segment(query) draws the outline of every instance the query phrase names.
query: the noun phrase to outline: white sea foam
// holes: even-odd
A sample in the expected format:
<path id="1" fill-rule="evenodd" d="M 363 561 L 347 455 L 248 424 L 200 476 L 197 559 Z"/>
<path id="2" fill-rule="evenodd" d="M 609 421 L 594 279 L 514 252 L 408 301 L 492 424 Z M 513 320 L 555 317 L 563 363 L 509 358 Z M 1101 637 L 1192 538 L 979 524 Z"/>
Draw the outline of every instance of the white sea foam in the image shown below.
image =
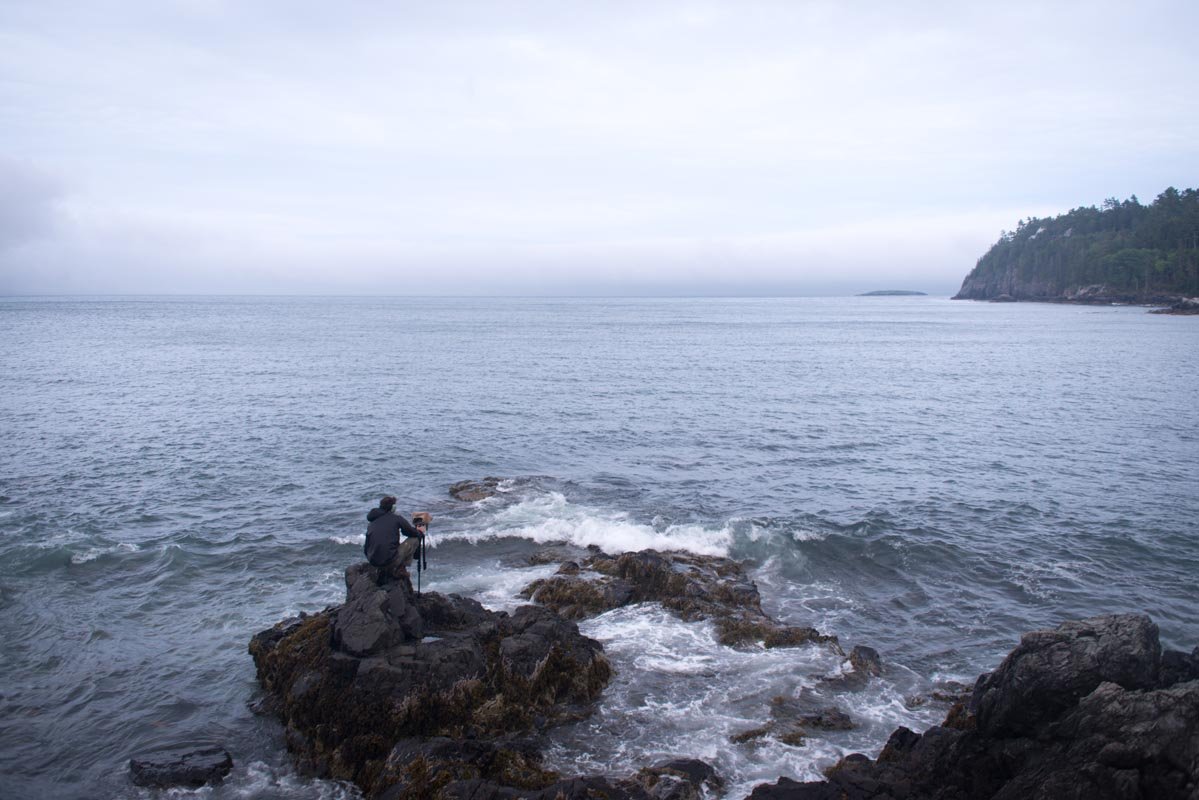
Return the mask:
<path id="1" fill-rule="evenodd" d="M 776 781 L 781 774 L 799 780 L 821 780 L 823 770 L 848 752 L 875 750 L 900 723 L 921 731 L 943 710 L 909 709 L 899 688 L 884 680 L 875 680 L 859 692 L 835 692 L 822 678 L 842 671 L 844 659 L 828 648 L 816 645 L 796 648 L 731 648 L 720 645 L 710 622 L 683 622 L 656 604 L 649 603 L 617 609 L 579 624 L 582 632 L 601 641 L 616 673 L 601 702 L 601 712 L 574 727 L 553 732 L 547 756 L 553 767 L 569 772 L 622 772 L 669 757 L 690 756 L 710 762 L 724 775 L 735 777 L 725 796 L 745 797 L 757 783 Z M 787 745 L 769 735 L 734 744 L 729 737 L 769 722 L 772 700 L 778 696 L 795 697 L 816 691 L 819 706 L 838 705 L 851 715 L 858 727 L 852 731 L 813 731 L 801 747 Z"/>
<path id="2" fill-rule="evenodd" d="M 83 564 L 92 561 L 105 555 L 122 552 L 135 552 L 139 549 L 135 544 L 124 542 L 115 545 L 95 547 L 89 549 L 81 553 L 73 554 L 70 559 L 70 563 L 77 565 Z"/>
<path id="3" fill-rule="evenodd" d="M 347 783 L 301 777 L 289 766 L 275 767 L 261 761 L 251 761 L 243 768 L 238 766 L 219 784 L 206 786 L 198 789 L 172 788 L 164 790 L 138 789 L 136 796 L 146 800 L 166 798 L 173 800 L 359 800 L 363 797 L 357 788 Z"/>
<path id="4" fill-rule="evenodd" d="M 444 538 L 478 541 L 504 537 L 520 537 L 540 543 L 565 542 L 580 546 L 597 545 L 605 551 L 616 553 L 650 548 L 662 550 L 682 550 L 705 555 L 727 555 L 733 536 L 730 523 L 717 528 L 694 524 L 647 524 L 634 521 L 624 512 L 605 510 L 569 502 L 562 493 L 549 492 L 497 510 L 483 529 L 439 533 Z"/>
<path id="5" fill-rule="evenodd" d="M 460 594 L 472 597 L 491 610 L 512 612 L 516 607 L 530 602 L 519 597 L 518 592 L 532 581 L 552 575 L 558 568 L 558 564 L 551 564 L 515 569 L 498 561 L 478 565 L 444 580 L 439 573 L 431 575 L 427 587 L 438 592 Z"/>
<path id="6" fill-rule="evenodd" d="M 333 536 L 329 537 L 329 541 L 341 545 L 353 545 L 362 546 L 365 541 L 365 534 L 353 534 L 344 536 Z"/>

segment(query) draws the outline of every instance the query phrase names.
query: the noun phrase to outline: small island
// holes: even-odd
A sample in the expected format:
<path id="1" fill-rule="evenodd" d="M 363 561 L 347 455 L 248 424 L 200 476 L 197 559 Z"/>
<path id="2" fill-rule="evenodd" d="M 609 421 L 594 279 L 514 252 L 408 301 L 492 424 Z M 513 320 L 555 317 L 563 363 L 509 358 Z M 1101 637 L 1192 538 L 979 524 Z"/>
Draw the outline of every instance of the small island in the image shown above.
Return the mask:
<path id="1" fill-rule="evenodd" d="M 862 297 L 885 296 L 928 296 L 925 292 L 909 290 L 876 290 L 856 295 Z"/>

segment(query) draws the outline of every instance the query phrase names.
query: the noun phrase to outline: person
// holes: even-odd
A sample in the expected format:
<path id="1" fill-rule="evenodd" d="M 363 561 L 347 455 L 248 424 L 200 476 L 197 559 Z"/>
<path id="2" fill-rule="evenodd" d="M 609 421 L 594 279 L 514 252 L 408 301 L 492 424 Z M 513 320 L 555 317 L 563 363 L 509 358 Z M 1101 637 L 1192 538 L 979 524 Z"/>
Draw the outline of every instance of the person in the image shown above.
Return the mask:
<path id="1" fill-rule="evenodd" d="M 370 510 L 367 515 L 368 523 L 364 552 L 369 562 L 380 569 L 380 582 L 402 576 L 407 577 L 406 565 L 413 557 L 424 535 L 423 531 L 393 511 L 397 499 L 393 496 L 386 496 L 381 499 L 378 507 Z M 404 533 L 404 542 L 400 542 L 400 532 Z"/>

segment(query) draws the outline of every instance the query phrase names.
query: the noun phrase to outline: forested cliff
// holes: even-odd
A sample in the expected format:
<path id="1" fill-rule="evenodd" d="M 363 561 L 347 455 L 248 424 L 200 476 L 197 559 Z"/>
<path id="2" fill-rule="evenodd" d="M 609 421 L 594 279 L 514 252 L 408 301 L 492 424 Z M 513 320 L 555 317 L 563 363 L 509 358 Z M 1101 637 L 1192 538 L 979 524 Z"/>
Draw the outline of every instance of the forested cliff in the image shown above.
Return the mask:
<path id="1" fill-rule="evenodd" d="M 1029 218 L 1019 223 L 1015 231 L 1003 232 L 964 281 L 955 299 L 1000 299 L 1096 302 L 1165 302 L 1188 296 L 1199 296 L 1199 191 L 1193 189 L 1177 190 L 1171 187 L 1162 192 L 1151 205 L 1142 205 L 1135 196 L 1121 202 L 1111 197 L 1100 207 L 1082 207 L 1049 219 Z"/>

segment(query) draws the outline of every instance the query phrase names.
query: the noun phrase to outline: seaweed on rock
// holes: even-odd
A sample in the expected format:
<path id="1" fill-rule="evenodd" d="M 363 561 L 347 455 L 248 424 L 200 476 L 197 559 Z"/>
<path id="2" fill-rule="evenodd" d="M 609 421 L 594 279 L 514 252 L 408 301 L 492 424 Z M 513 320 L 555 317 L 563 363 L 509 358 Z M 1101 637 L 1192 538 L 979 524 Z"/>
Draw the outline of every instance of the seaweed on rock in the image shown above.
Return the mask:
<path id="1" fill-rule="evenodd" d="M 825 644 L 842 655 L 836 636 L 822 634 L 812 627 L 783 625 L 762 611 L 759 590 L 738 562 L 727 558 L 686 553 L 644 550 L 613 556 L 598 552 L 591 554 L 580 562 L 566 561 L 558 574 L 532 582 L 521 591 L 521 596 L 549 608 L 570 619 L 585 619 L 618 607 L 641 602 L 656 602 L 687 621 L 713 620 L 721 643 L 730 646 L 760 642 L 767 648 L 796 646 L 810 643 Z M 533 560 L 545 563 L 540 553 Z"/>
<path id="2" fill-rule="evenodd" d="M 612 671 L 599 643 L 581 635 L 576 625 L 543 608 L 526 605 L 511 615 L 490 611 L 470 599 L 429 593 L 416 597 L 407 578 L 380 586 L 378 572 L 364 563 L 347 569 L 347 603 L 318 614 L 283 622 L 255 636 L 249 646 L 260 682 L 285 725 L 288 745 L 305 773 L 356 782 L 369 795 L 381 794 L 399 773 L 388 765 L 397 742 L 414 737 L 498 738 L 584 716 L 606 685 Z M 520 770 L 536 782 L 550 782 L 553 775 L 532 767 Z M 510 763 L 524 763 L 514 755 L 500 755 Z"/>

